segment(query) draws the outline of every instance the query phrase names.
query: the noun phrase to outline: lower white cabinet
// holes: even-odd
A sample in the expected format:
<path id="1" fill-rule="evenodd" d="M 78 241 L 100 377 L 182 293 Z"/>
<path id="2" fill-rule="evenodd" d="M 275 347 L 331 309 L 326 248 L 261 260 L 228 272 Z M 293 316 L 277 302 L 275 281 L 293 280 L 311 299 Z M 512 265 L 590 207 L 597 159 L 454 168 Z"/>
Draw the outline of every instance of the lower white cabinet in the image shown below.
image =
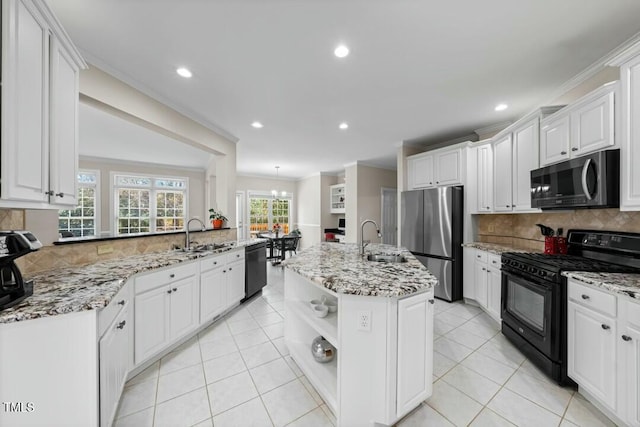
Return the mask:
<path id="1" fill-rule="evenodd" d="M 476 299 L 475 286 L 475 254 L 476 250 L 471 247 L 463 247 L 463 298 L 466 300 L 470 299 L 474 300 Z"/>
<path id="2" fill-rule="evenodd" d="M 224 254 L 206 258 L 200 261 L 200 322 L 202 323 L 212 319 L 240 301 L 245 298 L 245 267 L 244 250 L 239 250 Z"/>
<path id="3" fill-rule="evenodd" d="M 228 303 L 229 305 L 237 303 L 245 297 L 245 264 L 244 260 L 245 259 L 228 264 L 226 268 L 228 296 Z"/>
<path id="4" fill-rule="evenodd" d="M 468 250 L 463 253 L 463 272 L 464 282 L 463 286 L 464 297 L 475 300 L 481 307 L 497 321 L 501 320 L 501 256 L 478 249 L 468 248 L 464 248 Z M 472 261 L 468 260 L 469 257 L 472 257 Z"/>
<path id="5" fill-rule="evenodd" d="M 567 320 L 568 332 L 568 375 L 578 384 L 580 392 L 619 424 L 640 427 L 640 303 L 620 294 L 616 294 L 569 279 L 568 284 L 568 316 Z"/>
<path id="6" fill-rule="evenodd" d="M 481 260 L 477 258 L 474 264 L 475 278 L 475 299 L 483 308 L 487 308 L 488 299 L 487 301 L 488 293 L 487 289 L 488 283 L 487 268 L 486 263 Z M 475 256 L 478 257 L 478 254 Z"/>
<path id="7" fill-rule="evenodd" d="M 199 322 L 199 300 L 197 269 L 197 263 L 190 263 L 176 268 L 152 273 L 136 278 L 135 313 L 135 364 L 140 363 L 167 346 L 173 341 L 197 327 Z M 187 276 L 175 280 L 183 275 Z"/>

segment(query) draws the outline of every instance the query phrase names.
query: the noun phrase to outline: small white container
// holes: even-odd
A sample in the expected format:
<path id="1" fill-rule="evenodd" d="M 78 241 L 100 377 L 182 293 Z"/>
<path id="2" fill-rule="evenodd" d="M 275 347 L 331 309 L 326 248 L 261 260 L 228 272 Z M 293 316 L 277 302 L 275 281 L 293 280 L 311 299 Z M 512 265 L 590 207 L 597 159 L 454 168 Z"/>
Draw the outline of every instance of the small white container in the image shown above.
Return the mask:
<path id="1" fill-rule="evenodd" d="M 318 317 L 322 318 L 327 316 L 328 312 L 328 307 L 322 304 L 318 304 L 320 305 L 314 305 L 312 308 L 315 316 Z"/>
<path id="2" fill-rule="evenodd" d="M 328 312 L 330 313 L 333 313 L 337 311 L 337 301 L 331 300 L 326 300 L 322 303 L 328 308 Z"/>

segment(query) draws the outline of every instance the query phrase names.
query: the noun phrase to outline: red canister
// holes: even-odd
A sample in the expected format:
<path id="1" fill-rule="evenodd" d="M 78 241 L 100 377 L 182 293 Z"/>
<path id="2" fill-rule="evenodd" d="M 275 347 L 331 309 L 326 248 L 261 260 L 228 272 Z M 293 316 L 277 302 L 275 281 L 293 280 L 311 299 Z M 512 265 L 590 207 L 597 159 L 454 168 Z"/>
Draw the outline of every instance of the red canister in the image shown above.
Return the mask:
<path id="1" fill-rule="evenodd" d="M 547 254 L 558 254 L 557 238 L 553 236 L 545 236 L 545 242 L 544 253 Z"/>
<path id="2" fill-rule="evenodd" d="M 567 240 L 565 237 L 559 236 L 555 237 L 556 241 L 556 245 L 557 253 L 560 254 L 567 254 L 568 250 L 567 244 Z"/>

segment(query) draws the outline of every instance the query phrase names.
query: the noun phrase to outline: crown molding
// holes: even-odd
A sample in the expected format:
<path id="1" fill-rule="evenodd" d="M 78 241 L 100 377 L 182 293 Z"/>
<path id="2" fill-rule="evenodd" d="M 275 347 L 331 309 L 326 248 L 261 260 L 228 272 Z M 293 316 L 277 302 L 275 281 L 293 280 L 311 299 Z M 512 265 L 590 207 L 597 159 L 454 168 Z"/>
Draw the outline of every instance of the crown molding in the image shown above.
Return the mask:
<path id="1" fill-rule="evenodd" d="M 485 135 L 483 134 L 498 132 L 506 128 L 512 124 L 513 122 L 509 120 L 497 123 L 487 126 L 480 128 L 474 130 L 474 133 L 479 136 L 480 135 Z M 478 142 L 476 141 L 471 141 L 474 142 Z"/>

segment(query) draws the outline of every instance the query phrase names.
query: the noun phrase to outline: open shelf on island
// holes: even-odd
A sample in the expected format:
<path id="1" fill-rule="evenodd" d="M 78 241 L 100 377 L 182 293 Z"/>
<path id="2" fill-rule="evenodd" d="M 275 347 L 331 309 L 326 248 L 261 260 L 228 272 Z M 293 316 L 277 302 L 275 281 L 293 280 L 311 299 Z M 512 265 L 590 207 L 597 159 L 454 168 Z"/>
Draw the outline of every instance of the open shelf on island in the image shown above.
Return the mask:
<path id="1" fill-rule="evenodd" d="M 325 363 L 316 362 L 311 353 L 311 341 L 306 343 L 295 340 L 286 340 L 286 344 L 293 359 L 315 387 L 317 391 L 334 414 L 337 414 L 337 362 L 338 354 L 331 362 Z"/>
<path id="2" fill-rule="evenodd" d="M 326 317 L 322 318 L 314 316 L 309 304 L 307 302 L 290 300 L 286 302 L 286 309 L 300 319 L 305 322 L 320 335 L 324 337 L 328 341 L 337 349 L 339 349 L 337 337 L 337 312 L 333 313 L 329 313 Z"/>

